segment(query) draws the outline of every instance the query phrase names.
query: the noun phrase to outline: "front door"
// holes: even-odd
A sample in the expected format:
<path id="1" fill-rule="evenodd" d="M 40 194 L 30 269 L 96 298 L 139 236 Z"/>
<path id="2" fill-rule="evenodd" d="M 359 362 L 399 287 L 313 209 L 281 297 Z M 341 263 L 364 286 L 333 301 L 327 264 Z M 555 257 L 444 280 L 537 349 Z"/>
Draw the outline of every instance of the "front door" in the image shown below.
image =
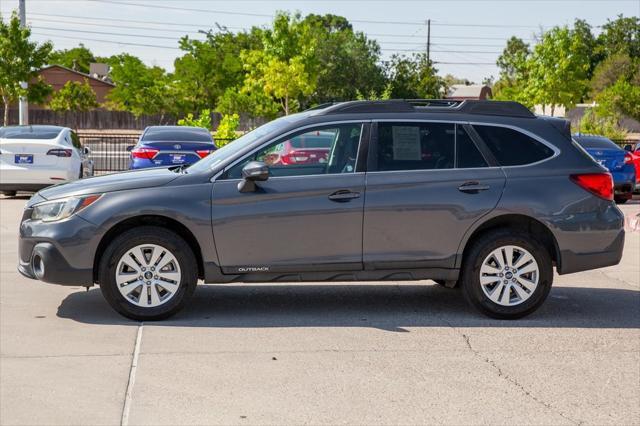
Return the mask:
<path id="1" fill-rule="evenodd" d="M 225 172 L 213 185 L 212 221 L 214 238 L 223 272 L 230 274 L 264 272 L 362 270 L 362 229 L 364 198 L 364 173 L 356 171 L 358 148 L 364 132 L 362 123 L 344 123 L 307 128 L 270 143 L 248 156 Z M 264 161 L 270 168 L 270 178 L 266 181 L 257 183 L 256 192 L 238 192 L 242 168 L 248 161 Z"/>
<path id="2" fill-rule="evenodd" d="M 467 133 L 463 125 L 452 123 L 424 122 L 379 122 L 371 146 L 371 171 L 367 173 L 367 191 L 364 220 L 363 261 L 366 269 L 439 268 L 453 268 L 458 248 L 465 233 L 475 221 L 492 210 L 499 201 L 505 182 L 504 172 L 498 167 L 491 167 Z"/>

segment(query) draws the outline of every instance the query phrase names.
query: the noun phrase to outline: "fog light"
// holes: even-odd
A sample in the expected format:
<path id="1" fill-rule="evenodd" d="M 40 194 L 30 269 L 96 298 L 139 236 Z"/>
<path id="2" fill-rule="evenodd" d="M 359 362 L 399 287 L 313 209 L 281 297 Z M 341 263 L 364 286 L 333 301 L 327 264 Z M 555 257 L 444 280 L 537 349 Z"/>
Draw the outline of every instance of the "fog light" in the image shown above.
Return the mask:
<path id="1" fill-rule="evenodd" d="M 36 277 L 36 278 L 41 280 L 44 276 L 45 271 L 45 267 L 44 263 L 42 259 L 39 255 L 35 254 L 32 260 L 32 268 L 33 272 Z"/>

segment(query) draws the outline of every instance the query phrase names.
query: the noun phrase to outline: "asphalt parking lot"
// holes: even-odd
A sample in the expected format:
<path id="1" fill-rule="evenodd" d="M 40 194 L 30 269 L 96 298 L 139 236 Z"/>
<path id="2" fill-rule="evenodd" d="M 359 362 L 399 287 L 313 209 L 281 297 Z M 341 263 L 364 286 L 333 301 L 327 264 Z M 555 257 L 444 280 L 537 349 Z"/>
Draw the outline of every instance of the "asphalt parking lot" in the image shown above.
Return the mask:
<path id="1" fill-rule="evenodd" d="M 622 263 L 615 267 L 558 277 L 547 303 L 531 317 L 513 322 L 489 320 L 468 308 L 459 291 L 441 288 L 430 281 L 356 284 L 203 285 L 198 288 L 190 307 L 168 322 L 140 324 L 123 319 L 107 306 L 98 289 L 49 285 L 23 278 L 16 271 L 18 223 L 26 198 L 0 199 L 0 424 L 24 424 L 309 424 L 640 424 L 640 201 L 621 206 L 627 217 L 626 247 Z"/>

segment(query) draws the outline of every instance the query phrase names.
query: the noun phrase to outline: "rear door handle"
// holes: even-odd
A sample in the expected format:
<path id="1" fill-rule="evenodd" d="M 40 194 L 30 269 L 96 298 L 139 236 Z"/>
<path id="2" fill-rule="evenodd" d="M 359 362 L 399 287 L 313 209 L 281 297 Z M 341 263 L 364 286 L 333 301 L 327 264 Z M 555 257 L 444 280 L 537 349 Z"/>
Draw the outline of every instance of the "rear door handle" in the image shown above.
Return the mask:
<path id="1" fill-rule="evenodd" d="M 360 197 L 360 193 L 358 192 L 354 192 L 347 190 L 339 190 L 329 195 L 328 198 L 333 201 L 340 202 L 346 202 Z"/>
<path id="2" fill-rule="evenodd" d="M 481 191 L 485 191 L 490 189 L 490 186 L 481 184 L 480 183 L 475 181 L 470 181 L 472 182 L 467 182 L 459 186 L 458 189 L 459 191 L 467 193 L 477 193 Z"/>

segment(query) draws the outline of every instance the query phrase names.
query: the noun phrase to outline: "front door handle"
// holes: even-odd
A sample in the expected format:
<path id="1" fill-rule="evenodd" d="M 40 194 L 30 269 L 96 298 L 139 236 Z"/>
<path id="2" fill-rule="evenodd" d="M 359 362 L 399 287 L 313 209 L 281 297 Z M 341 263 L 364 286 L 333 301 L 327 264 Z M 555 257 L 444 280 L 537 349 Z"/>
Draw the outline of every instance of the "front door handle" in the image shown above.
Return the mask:
<path id="1" fill-rule="evenodd" d="M 360 197 L 360 193 L 358 192 L 354 192 L 347 190 L 339 190 L 329 195 L 328 198 L 333 201 L 340 202 L 346 202 Z"/>
<path id="2" fill-rule="evenodd" d="M 469 193 L 477 193 L 481 191 L 485 191 L 490 189 L 490 185 L 483 185 L 476 181 L 471 181 L 463 184 L 458 187 L 458 190 L 462 192 Z"/>

